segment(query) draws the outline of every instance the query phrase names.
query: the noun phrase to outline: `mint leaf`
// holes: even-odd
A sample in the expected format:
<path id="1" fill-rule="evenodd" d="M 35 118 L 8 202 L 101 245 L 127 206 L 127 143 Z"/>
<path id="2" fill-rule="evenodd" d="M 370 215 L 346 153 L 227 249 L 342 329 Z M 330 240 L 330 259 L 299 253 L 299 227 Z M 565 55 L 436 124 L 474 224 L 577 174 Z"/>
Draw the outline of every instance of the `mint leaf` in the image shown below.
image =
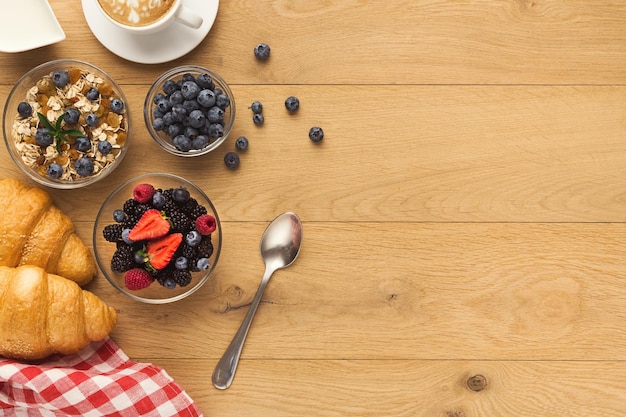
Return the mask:
<path id="1" fill-rule="evenodd" d="M 54 133 L 55 129 L 56 130 L 54 126 L 52 124 L 46 117 L 46 116 L 39 112 L 38 111 L 37 115 L 40 121 L 44 126 L 50 130 L 50 133 Z"/>

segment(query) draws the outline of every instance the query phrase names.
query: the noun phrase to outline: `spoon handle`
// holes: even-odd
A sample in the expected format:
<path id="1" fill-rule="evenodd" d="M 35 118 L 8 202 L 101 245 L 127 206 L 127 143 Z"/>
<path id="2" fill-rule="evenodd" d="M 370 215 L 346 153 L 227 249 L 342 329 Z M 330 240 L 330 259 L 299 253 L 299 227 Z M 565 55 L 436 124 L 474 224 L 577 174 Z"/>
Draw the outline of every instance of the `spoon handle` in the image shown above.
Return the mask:
<path id="1" fill-rule="evenodd" d="M 266 269 L 264 276 L 247 313 L 243 321 L 234 337 L 220 360 L 216 366 L 212 376 L 212 381 L 215 387 L 219 389 L 227 389 L 232 383 L 239 360 L 247 334 L 265 289 L 268 283 L 273 271 Z"/>

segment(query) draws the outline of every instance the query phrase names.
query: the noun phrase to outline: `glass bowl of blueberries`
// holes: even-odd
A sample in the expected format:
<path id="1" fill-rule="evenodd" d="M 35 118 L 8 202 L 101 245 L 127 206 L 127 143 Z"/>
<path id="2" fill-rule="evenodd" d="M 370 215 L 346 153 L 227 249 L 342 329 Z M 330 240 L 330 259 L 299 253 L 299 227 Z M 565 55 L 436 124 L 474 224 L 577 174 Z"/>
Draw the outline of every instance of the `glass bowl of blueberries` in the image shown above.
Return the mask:
<path id="1" fill-rule="evenodd" d="M 130 119 L 125 95 L 113 79 L 102 70 L 88 63 L 76 60 L 63 59 L 44 63 L 27 72 L 17 81 L 6 100 L 3 115 L 3 129 L 6 146 L 12 159 L 23 172 L 36 182 L 53 188 L 66 189 L 83 187 L 100 180 L 110 174 L 121 162 L 127 150 Z"/>
<path id="2" fill-rule="evenodd" d="M 165 173 L 152 173 L 138 176 L 127 181 L 111 193 L 103 203 L 96 217 L 93 232 L 93 245 L 96 261 L 107 280 L 119 291 L 132 299 L 146 303 L 163 304 L 180 300 L 199 290 L 208 280 L 215 268 L 220 254 L 222 231 L 217 211 L 208 196 L 198 187 L 182 177 Z"/>
<path id="3" fill-rule="evenodd" d="M 144 105 L 144 119 L 149 133 L 160 147 L 177 156 L 190 157 L 204 155 L 220 146 L 227 138 L 232 128 L 235 117 L 235 101 L 230 87 L 218 74 L 206 68 L 192 65 L 186 65 L 173 68 L 159 76 L 148 91 Z"/>

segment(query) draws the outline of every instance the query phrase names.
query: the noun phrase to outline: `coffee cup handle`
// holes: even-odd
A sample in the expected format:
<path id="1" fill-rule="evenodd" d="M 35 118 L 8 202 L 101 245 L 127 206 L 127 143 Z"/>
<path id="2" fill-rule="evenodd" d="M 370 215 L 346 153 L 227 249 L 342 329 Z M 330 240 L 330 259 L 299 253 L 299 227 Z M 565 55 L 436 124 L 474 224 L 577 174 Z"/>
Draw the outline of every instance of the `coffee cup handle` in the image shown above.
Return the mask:
<path id="1" fill-rule="evenodd" d="M 178 10 L 176 14 L 175 19 L 179 22 L 194 29 L 199 28 L 203 22 L 203 18 L 187 7 L 181 6 Z"/>

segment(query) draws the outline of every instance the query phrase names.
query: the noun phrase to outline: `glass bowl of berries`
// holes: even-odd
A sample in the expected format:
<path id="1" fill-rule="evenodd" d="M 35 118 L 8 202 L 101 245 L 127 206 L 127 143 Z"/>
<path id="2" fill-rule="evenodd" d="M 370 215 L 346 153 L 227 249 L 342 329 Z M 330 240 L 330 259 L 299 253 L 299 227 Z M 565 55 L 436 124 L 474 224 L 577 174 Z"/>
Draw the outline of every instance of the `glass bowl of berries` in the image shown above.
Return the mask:
<path id="1" fill-rule="evenodd" d="M 146 95 L 144 106 L 144 119 L 148 130 L 153 139 L 160 147 L 177 156 L 192 157 L 203 155 L 219 147 L 227 138 L 232 128 L 235 118 L 235 101 L 230 87 L 217 73 L 199 66 L 188 65 L 176 67 L 160 75 L 153 84 Z"/>
<path id="2" fill-rule="evenodd" d="M 100 208 L 95 221 L 93 233 L 93 244 L 96 260 L 101 270 L 110 283 L 121 292 L 138 301 L 155 304 L 168 303 L 183 299 L 198 290 L 207 282 L 217 263 L 221 248 L 221 225 L 215 208 L 208 196 L 197 186 L 181 177 L 163 173 L 154 173 L 139 176 L 129 180 L 112 192 Z"/>
<path id="3" fill-rule="evenodd" d="M 89 185 L 107 176 L 120 164 L 127 150 L 130 121 L 126 99 L 121 89 L 110 76 L 100 69 L 88 63 L 76 60 L 65 59 L 46 62 L 34 68 L 22 76 L 13 87 L 6 101 L 3 116 L 3 129 L 6 146 L 14 162 L 33 180 L 46 186 L 63 189 L 77 188 Z"/>

